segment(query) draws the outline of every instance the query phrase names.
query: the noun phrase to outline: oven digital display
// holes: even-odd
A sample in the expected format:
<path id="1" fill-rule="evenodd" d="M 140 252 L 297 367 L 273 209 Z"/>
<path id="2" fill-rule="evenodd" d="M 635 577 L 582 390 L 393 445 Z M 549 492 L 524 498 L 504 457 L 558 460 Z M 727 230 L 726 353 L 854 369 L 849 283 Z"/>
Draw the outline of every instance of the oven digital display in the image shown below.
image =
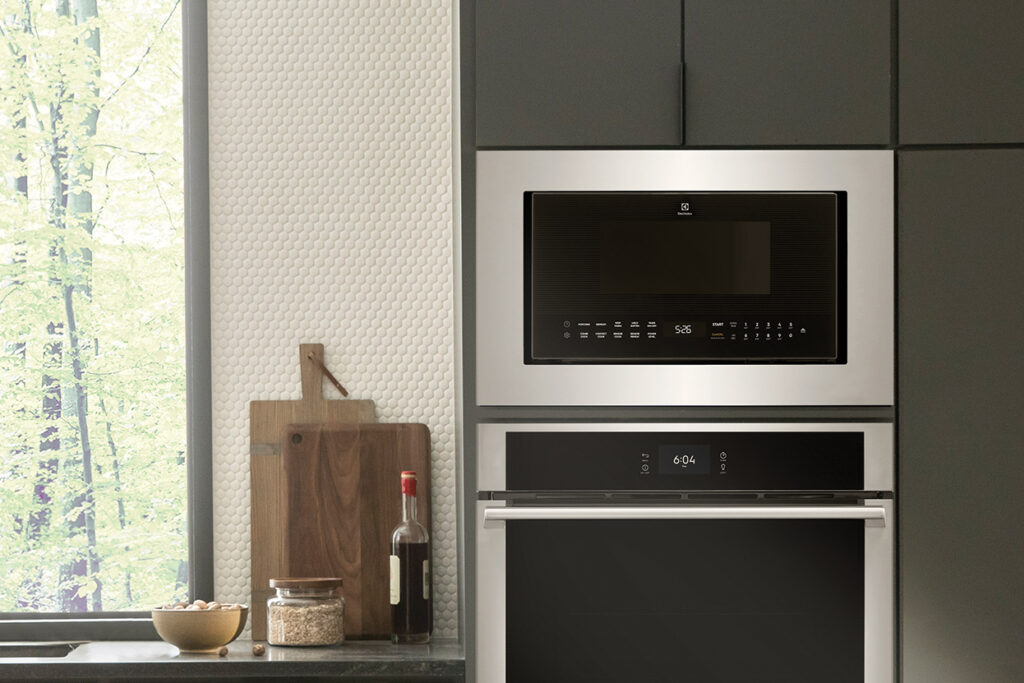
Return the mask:
<path id="1" fill-rule="evenodd" d="M 668 475 L 705 475 L 710 473 L 711 450 L 710 444 L 675 444 L 671 445 L 658 445 L 658 473 Z"/>

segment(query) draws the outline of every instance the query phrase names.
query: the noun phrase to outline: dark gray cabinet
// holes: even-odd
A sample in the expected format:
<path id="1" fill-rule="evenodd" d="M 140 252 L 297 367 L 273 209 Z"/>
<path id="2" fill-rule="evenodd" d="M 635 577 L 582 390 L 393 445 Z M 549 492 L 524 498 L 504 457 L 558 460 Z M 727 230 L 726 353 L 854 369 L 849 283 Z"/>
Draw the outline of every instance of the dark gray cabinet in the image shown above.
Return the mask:
<path id="1" fill-rule="evenodd" d="M 683 143 L 698 146 L 888 145 L 891 131 L 890 6 L 889 0 L 685 0 L 477 0 L 475 6 L 476 144 L 485 147 L 610 147 L 677 146 Z M 680 80 L 685 58 L 685 84 Z"/>
<path id="2" fill-rule="evenodd" d="M 891 137 L 891 33 L 890 4 L 888 0 L 771 0 L 685 0 L 684 33 L 686 80 L 685 136 L 687 145 L 757 146 L 762 145 L 888 145 Z"/>
<path id="3" fill-rule="evenodd" d="M 478 146 L 659 146 L 680 145 L 681 0 L 478 0 L 475 4 L 476 142 Z"/>
<path id="4" fill-rule="evenodd" d="M 899 137 L 903 144 L 985 143 L 1024 143 L 1024 52 L 1021 35 L 1024 24 L 1024 4 L 1014 0 L 992 0 L 968 4 L 957 0 L 902 1 L 899 5 Z"/>
<path id="5" fill-rule="evenodd" d="M 1001 683 L 1024 680 L 1024 505 L 1021 494 L 1024 477 L 1024 441 L 1022 348 L 1024 344 L 1024 229 L 1024 208 L 1019 199 L 1024 183 L 1024 149 L 907 151 L 898 154 L 899 228 L 898 239 L 899 407 L 898 416 L 902 658 L 903 683 L 958 681 Z"/>

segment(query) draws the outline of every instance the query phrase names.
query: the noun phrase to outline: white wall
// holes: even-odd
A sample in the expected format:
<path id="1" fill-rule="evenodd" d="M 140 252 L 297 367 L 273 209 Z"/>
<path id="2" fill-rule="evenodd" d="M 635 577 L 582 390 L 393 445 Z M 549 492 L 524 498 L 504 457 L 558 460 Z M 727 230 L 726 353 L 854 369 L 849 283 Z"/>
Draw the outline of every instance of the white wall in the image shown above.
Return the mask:
<path id="1" fill-rule="evenodd" d="M 450 0 L 219 0 L 209 3 L 209 73 L 215 585 L 219 600 L 249 600 L 248 401 L 255 399 L 299 399 L 298 343 L 323 342 L 327 364 L 355 398 L 374 398 L 380 422 L 425 422 L 432 432 L 435 635 L 457 635 L 454 293 L 452 174 L 452 6 Z M 326 382 L 326 396 L 338 397 Z"/>

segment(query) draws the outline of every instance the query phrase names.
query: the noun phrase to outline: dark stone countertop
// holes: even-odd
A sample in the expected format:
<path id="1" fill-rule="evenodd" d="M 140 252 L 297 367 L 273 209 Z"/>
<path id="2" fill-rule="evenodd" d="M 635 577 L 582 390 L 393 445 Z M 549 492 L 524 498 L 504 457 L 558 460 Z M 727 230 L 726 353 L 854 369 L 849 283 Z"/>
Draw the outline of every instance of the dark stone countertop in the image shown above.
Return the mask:
<path id="1" fill-rule="evenodd" d="M 137 679 L 152 681 L 185 679 L 227 681 L 289 680 L 294 681 L 334 680 L 345 681 L 415 681 L 452 683 L 464 681 L 466 660 L 459 642 L 442 640 L 426 645 L 394 645 L 385 641 L 350 641 L 335 647 L 300 648 L 267 646 L 263 656 L 252 655 L 252 641 L 236 641 L 228 646 L 228 656 L 182 654 L 173 646 L 162 641 L 100 641 L 83 644 L 64 657 L 25 657 L 0 659 L 0 681 L 71 681 Z"/>

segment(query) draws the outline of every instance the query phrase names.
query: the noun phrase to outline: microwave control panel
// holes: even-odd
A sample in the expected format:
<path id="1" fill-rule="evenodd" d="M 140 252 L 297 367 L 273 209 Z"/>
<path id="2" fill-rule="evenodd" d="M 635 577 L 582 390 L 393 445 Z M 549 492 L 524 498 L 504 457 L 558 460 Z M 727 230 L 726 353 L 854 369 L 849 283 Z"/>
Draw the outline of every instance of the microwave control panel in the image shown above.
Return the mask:
<path id="1" fill-rule="evenodd" d="M 833 322 L 826 316 L 781 317 L 773 319 L 769 317 L 659 316 L 633 316 L 582 318 L 546 316 L 540 321 L 544 329 L 534 331 L 534 339 L 540 342 L 533 355 L 534 362 L 555 361 L 568 362 L 690 360 L 746 362 L 788 360 L 811 362 L 837 362 L 837 352 L 830 342 L 835 339 L 834 331 L 822 329 Z M 554 353 L 544 356 L 537 352 L 548 348 Z"/>

